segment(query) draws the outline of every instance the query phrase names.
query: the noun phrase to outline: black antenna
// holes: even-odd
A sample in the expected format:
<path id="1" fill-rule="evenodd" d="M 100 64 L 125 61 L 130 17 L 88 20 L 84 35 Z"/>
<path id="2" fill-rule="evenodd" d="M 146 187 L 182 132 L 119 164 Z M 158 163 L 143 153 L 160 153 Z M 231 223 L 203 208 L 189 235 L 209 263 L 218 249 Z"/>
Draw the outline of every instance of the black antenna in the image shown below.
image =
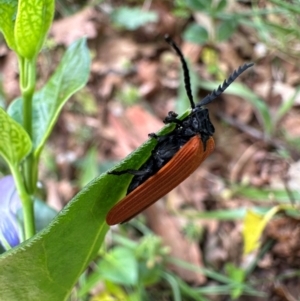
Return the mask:
<path id="1" fill-rule="evenodd" d="M 195 108 L 195 104 L 193 99 L 193 95 L 192 95 L 190 78 L 189 71 L 187 64 L 183 55 L 181 51 L 174 41 L 173 41 L 169 35 L 165 35 L 165 39 L 167 43 L 169 43 L 174 50 L 175 50 L 181 61 L 183 70 L 185 87 L 186 91 L 188 97 L 192 108 Z"/>
<path id="2" fill-rule="evenodd" d="M 254 63 L 247 63 L 241 66 L 231 74 L 229 78 L 224 81 L 218 88 L 214 90 L 203 99 L 201 101 L 197 106 L 198 107 L 205 105 L 211 102 L 212 101 L 225 91 L 236 79 L 239 76 L 250 67 L 254 65 Z"/>

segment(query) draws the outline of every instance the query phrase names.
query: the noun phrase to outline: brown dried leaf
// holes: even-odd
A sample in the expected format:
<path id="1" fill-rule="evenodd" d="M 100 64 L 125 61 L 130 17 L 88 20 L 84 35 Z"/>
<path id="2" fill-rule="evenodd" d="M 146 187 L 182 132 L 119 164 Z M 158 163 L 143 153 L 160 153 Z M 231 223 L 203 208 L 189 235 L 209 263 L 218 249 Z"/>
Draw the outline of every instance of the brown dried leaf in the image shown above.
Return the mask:
<path id="1" fill-rule="evenodd" d="M 60 196 L 59 192 L 58 185 L 57 181 L 50 179 L 48 179 L 46 183 L 47 195 L 47 201 L 46 201 L 48 205 L 58 211 L 60 211 L 63 207 L 64 205 Z"/>
<path id="2" fill-rule="evenodd" d="M 117 158 L 123 158 L 139 146 L 148 139 L 148 134 L 154 132 L 158 131 L 164 124 L 140 106 L 135 105 L 127 109 L 123 112 L 122 117 L 118 117 L 113 114 L 109 114 L 109 121 L 115 131 L 116 143 L 113 148 L 112 151 Z"/>
<path id="3" fill-rule="evenodd" d="M 170 255 L 176 258 L 184 261 L 189 263 L 194 266 L 199 268 L 203 267 L 202 255 L 197 243 L 190 241 L 181 234 L 180 226 L 176 219 L 168 215 L 164 209 L 156 203 L 145 211 L 149 224 L 152 230 L 158 235 L 162 238 L 165 245 L 170 247 L 171 251 Z M 190 282 L 200 285 L 206 282 L 206 277 L 203 275 L 183 268 L 176 265 L 172 265 L 172 269 L 184 280 Z"/>
<path id="4" fill-rule="evenodd" d="M 287 288 L 282 284 L 278 283 L 277 282 L 274 286 L 274 293 L 281 299 L 279 300 L 286 301 L 297 301 L 297 299 L 291 295 Z"/>
<path id="5" fill-rule="evenodd" d="M 18 64 L 16 55 L 11 51 L 10 51 L 6 57 L 2 72 L 5 76 L 3 76 L 3 86 L 4 92 L 7 97 L 8 100 L 13 99 L 20 95 L 20 92 L 18 78 Z"/>
<path id="6" fill-rule="evenodd" d="M 299 138 L 300 134 L 300 118 L 298 113 L 296 112 L 290 112 L 284 119 L 281 124 L 284 129 L 288 134 L 290 137 Z"/>
<path id="7" fill-rule="evenodd" d="M 296 88 L 286 83 L 276 81 L 273 86 L 273 90 L 275 94 L 277 94 L 281 96 L 282 102 L 288 101 L 291 98 L 295 96 Z M 300 93 L 298 93 L 295 99 L 295 104 L 300 105 Z"/>
<path id="8" fill-rule="evenodd" d="M 97 32 L 96 25 L 94 19 L 98 16 L 93 8 L 89 7 L 69 17 L 64 18 L 54 22 L 50 31 L 50 33 L 57 44 L 62 44 L 66 46 L 70 45 L 72 43 L 76 40 L 83 37 L 94 38 L 97 36 Z"/>
<path id="9" fill-rule="evenodd" d="M 137 74 L 141 84 L 139 89 L 141 96 L 145 97 L 149 96 L 157 91 L 160 87 L 159 77 L 157 76 L 158 70 L 158 63 L 147 60 L 142 60 L 138 63 L 137 68 Z"/>
<path id="10" fill-rule="evenodd" d="M 94 61 L 92 65 L 92 71 L 98 74 L 102 73 L 106 74 L 109 72 L 116 72 L 120 74 L 124 73 L 124 63 L 132 61 L 137 55 L 139 51 L 139 47 L 131 38 L 125 37 L 108 37 L 100 44 L 98 49 L 96 49 L 97 53 L 97 57 Z"/>
<path id="11" fill-rule="evenodd" d="M 241 98 L 230 95 L 231 96 L 225 95 L 224 94 L 225 104 L 225 113 L 230 116 L 233 117 L 243 123 L 248 124 L 252 118 L 253 114 L 253 107 L 250 103 L 243 100 L 241 100 Z"/>
<path id="12" fill-rule="evenodd" d="M 300 235 L 300 221 L 289 217 L 282 217 L 280 218 L 274 219 L 271 221 L 266 229 L 266 235 L 276 240 L 277 242 L 273 248 L 273 252 L 278 256 L 285 259 L 286 262 L 293 265 L 293 267 L 299 266 L 300 260 L 299 262 L 300 254 L 300 243 L 299 239 Z"/>

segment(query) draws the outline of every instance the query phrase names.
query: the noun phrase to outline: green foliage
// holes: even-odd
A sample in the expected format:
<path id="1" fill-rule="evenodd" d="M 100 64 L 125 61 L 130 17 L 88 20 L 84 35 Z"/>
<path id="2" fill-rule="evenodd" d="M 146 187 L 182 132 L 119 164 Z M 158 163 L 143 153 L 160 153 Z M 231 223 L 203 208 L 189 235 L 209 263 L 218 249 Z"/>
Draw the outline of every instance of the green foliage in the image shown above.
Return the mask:
<path id="1" fill-rule="evenodd" d="M 134 30 L 150 22 L 157 22 L 158 18 L 158 16 L 156 12 L 152 11 L 145 11 L 140 8 L 136 7 L 132 7 L 122 6 L 121 7 L 114 10 L 111 15 L 111 18 L 114 24 L 118 26 L 129 30 Z"/>
<path id="2" fill-rule="evenodd" d="M 20 125 L 9 116 L 4 110 L 0 108 L 0 154 L 6 161 L 9 166 L 17 166 L 28 154 L 31 150 L 32 144 L 28 135 L 21 125 Z"/>
<path id="3" fill-rule="evenodd" d="M 110 251 L 104 254 L 103 258 L 98 261 L 97 266 L 97 271 L 91 274 L 84 285 L 81 289 L 79 295 L 83 296 L 95 285 L 101 280 L 106 282 L 107 291 L 109 289 L 108 284 L 112 283 L 124 286 L 126 289 L 129 295 L 139 296 L 137 300 L 143 300 L 146 293 L 144 288 L 157 283 L 160 281 L 163 273 L 165 258 L 168 253 L 167 248 L 163 247 L 162 244 L 161 239 L 153 235 L 147 235 L 141 239 L 140 243 L 132 242 L 125 238 L 118 236 L 116 237 L 122 245 L 114 248 Z M 111 293 L 115 295 L 113 291 Z"/>
<path id="4" fill-rule="evenodd" d="M 286 189 L 265 189 L 239 185 L 233 185 L 233 194 L 239 196 L 245 197 L 252 200 L 252 201 L 259 202 L 263 202 L 267 204 L 272 204 L 275 199 L 277 203 L 290 203 L 290 196 Z M 296 190 L 292 190 L 291 193 L 296 199 L 300 199 L 300 192 Z"/>
<path id="5" fill-rule="evenodd" d="M 18 3 L 18 0 L 14 0 L 6 1 L 2 0 L 0 3 L 0 16 L 1 14 L 0 23 L 0 30 L 3 34 L 5 38 L 7 44 L 11 49 L 16 50 L 16 46 L 15 39 L 14 31 L 16 15 Z"/>
<path id="6" fill-rule="evenodd" d="M 216 40 L 221 42 L 229 39 L 235 31 L 238 25 L 236 19 L 231 18 L 227 20 L 220 23 L 216 26 Z"/>
<path id="7" fill-rule="evenodd" d="M 254 296 L 264 296 L 264 294 L 259 292 L 254 288 L 252 286 L 242 282 L 239 278 L 228 275 L 223 275 L 222 272 L 217 272 L 213 270 L 206 268 L 199 268 L 192 265 L 188 263 L 172 258 L 168 258 L 168 263 L 175 264 L 188 270 L 202 274 L 221 284 L 218 285 L 213 285 L 195 288 L 189 286 L 177 277 L 175 276 L 176 281 L 183 295 L 189 297 L 193 300 L 211 300 L 204 297 L 204 295 L 215 295 L 226 294 L 228 295 L 235 291 L 239 290 L 246 294 Z"/>
<path id="8" fill-rule="evenodd" d="M 29 59 L 31 59 L 35 57 L 41 49 L 53 19 L 54 11 L 54 0 L 48 0 L 36 1 L 32 2 L 32 0 L 18 0 L 18 11 L 15 24 L 14 31 L 15 41 L 16 45 L 16 49 L 15 49 L 19 56 Z"/>
<path id="9" fill-rule="evenodd" d="M 66 300 L 81 273 L 85 270 L 89 263 L 96 255 L 107 231 L 108 227 L 105 221 L 105 216 L 111 205 L 111 200 L 115 198 L 118 193 L 113 184 L 106 175 L 98 178 L 89 185 L 76 196 L 68 205 L 51 223 L 48 227 L 33 237 L 17 247 L 3 254 L 0 258 L 0 294 L 2 300 Z M 106 202 L 99 198 L 104 195 L 107 195 Z M 109 180 L 110 185 L 106 185 Z M 113 189 L 115 193 L 110 193 Z"/>
<path id="10" fill-rule="evenodd" d="M 103 174 L 90 183 L 78 194 L 69 203 L 51 223 L 48 227 L 33 237 L 0 257 L 0 295 L 5 300 L 20 300 L 21 296 L 27 296 L 31 300 L 64 300 L 70 293 L 79 276 L 85 269 L 89 263 L 97 254 L 108 228 L 105 218 L 108 211 L 126 192 L 131 176 L 115 177 L 107 174 Z M 138 168 L 149 156 L 155 142 L 152 138 L 144 144 L 119 164 L 116 168 L 125 169 L 129 167 Z M 15 279 L 15 275 L 21 268 L 27 271 Z M 151 279 L 147 273 L 144 278 Z"/>
<path id="11" fill-rule="evenodd" d="M 242 284 L 245 280 L 245 271 L 231 263 L 227 263 L 225 267 L 225 271 L 226 270 L 229 277 L 237 282 Z M 241 296 L 242 292 L 243 292 L 242 287 L 237 287 L 233 289 L 231 293 L 231 297 L 235 300 Z"/>
<path id="12" fill-rule="evenodd" d="M 174 3 L 174 8 L 172 12 L 173 15 L 177 17 L 184 18 L 188 18 L 190 17 L 190 13 L 188 7 L 187 9 L 186 0 L 175 0 Z"/>
<path id="13" fill-rule="evenodd" d="M 108 227 L 105 222 L 105 216 L 112 204 L 118 200 L 124 188 L 124 181 L 117 190 L 118 185 L 111 177 L 106 175 L 98 178 L 91 183 L 69 203 L 67 207 L 43 230 L 35 235 L 35 219 L 37 223 L 37 228 L 45 227 L 45 222 L 55 214 L 44 206 L 40 206 L 33 210 L 33 204 L 41 204 L 35 197 L 39 158 L 46 142 L 50 135 L 63 106 L 70 97 L 74 93 L 84 86 L 88 78 L 90 66 L 90 56 L 84 39 L 78 41 L 69 47 L 56 70 L 47 83 L 39 91 L 35 92 L 36 76 L 36 56 L 41 49 L 52 21 L 54 10 L 54 0 L 34 2 L 21 1 L 0 1 L 0 29 L 4 36 L 9 47 L 15 51 L 18 57 L 20 72 L 20 85 L 22 96 L 12 102 L 7 112 L 0 108 L 0 154 L 6 161 L 14 178 L 15 186 L 23 206 L 23 214 L 19 215 L 24 222 L 25 242 L 18 246 L 2 254 L 0 258 L 0 300 L 66 300 L 80 275 L 86 268 L 98 251 Z M 106 202 L 102 203 L 99 199 L 101 195 L 106 195 Z M 43 219 L 35 218 L 34 212 L 39 214 Z"/>
<path id="14" fill-rule="evenodd" d="M 98 151 L 95 147 L 91 147 L 93 148 L 90 148 L 85 156 L 81 162 L 78 163 L 80 171 L 78 182 L 80 187 L 84 187 L 86 185 L 99 174 L 99 169 L 97 163 L 97 155 Z M 85 167 L 89 166 L 89 168 Z"/>
<path id="15" fill-rule="evenodd" d="M 18 55 L 25 58 L 30 59 L 34 58 L 40 50 L 46 37 L 48 31 L 52 22 L 54 11 L 54 0 L 35 1 L 33 4 L 31 0 L 11 0 L 7 1 L 3 0 L 0 3 L 0 12 L 1 16 L 0 23 L 0 30 L 3 34 L 8 45 L 12 49 L 17 52 Z"/>
<path id="16" fill-rule="evenodd" d="M 198 0 L 187 0 L 186 3 L 187 8 L 194 12 L 198 12 L 204 15 L 208 18 L 209 22 L 204 25 L 196 23 L 188 25 L 183 35 L 186 40 L 197 44 L 204 44 L 210 42 L 220 42 L 229 39 L 234 32 L 238 25 L 238 21 L 237 14 L 233 15 L 226 12 L 227 0 L 212 1 Z"/>
<path id="17" fill-rule="evenodd" d="M 100 281 L 105 282 L 105 290 L 98 295 L 99 300 L 107 299 L 115 297 L 138 300 L 147 300 L 153 298 L 153 295 L 149 296 L 149 294 L 145 288 L 151 288 L 152 285 L 166 283 L 170 286 L 170 293 L 172 300 L 198 300 L 205 301 L 210 300 L 205 295 L 231 294 L 233 296 L 243 293 L 256 296 L 264 296 L 253 288 L 245 283 L 245 271 L 239 268 L 230 265 L 226 267 L 227 275 L 209 269 L 196 267 L 182 261 L 175 259 L 168 255 L 168 249 L 161 245 L 161 239 L 150 234 L 143 236 L 139 242 L 132 241 L 123 236 L 113 235 L 113 240 L 120 245 L 114 248 L 103 256 L 97 263 L 97 269 L 88 276 L 81 288 L 78 296 L 83 297 Z M 188 285 L 167 268 L 169 264 L 178 266 L 184 269 L 204 275 L 221 284 L 207 287 L 192 287 Z"/>
<path id="18" fill-rule="evenodd" d="M 228 40 L 235 31 L 238 25 L 242 24 L 254 29 L 260 41 L 269 47 L 271 50 L 275 48 L 296 58 L 298 57 L 298 50 L 297 45 L 300 35 L 299 36 L 300 29 L 298 17 L 299 11 L 299 3 L 296 1 L 288 3 L 287 1 L 279 0 L 272 0 L 268 6 L 264 9 L 260 8 L 259 4 L 255 2 L 252 3 L 252 7 L 249 11 L 231 12 L 227 10 L 227 0 L 212 1 L 198 0 L 188 0 L 184 2 L 179 1 L 175 2 L 176 8 L 182 11 L 187 10 L 191 12 L 196 12 L 201 15 L 197 20 L 201 19 L 201 16 L 205 16 L 206 22 L 196 21 L 192 24 L 188 25 L 183 35 L 186 40 L 197 44 L 212 43 Z"/>
<path id="19" fill-rule="evenodd" d="M 251 20 L 247 19 L 241 20 L 241 23 L 249 27 L 254 28 L 260 42 L 265 44 L 271 51 L 278 50 L 283 53 L 289 55 L 291 60 L 293 56 L 297 61 L 299 53 L 298 46 L 300 28 L 298 14 L 299 16 L 299 1 L 292 1 L 288 2 L 283 0 L 271 0 L 268 9 L 260 9 L 256 3 L 253 3 L 252 7 L 253 7 L 251 14 L 252 16 Z"/>
<path id="20" fill-rule="evenodd" d="M 207 42 L 208 40 L 208 33 L 205 27 L 202 26 L 195 23 L 194 23 L 189 26 L 188 26 L 186 30 L 184 31 L 183 36 L 185 40 L 199 44 L 203 44 Z"/>
<path id="21" fill-rule="evenodd" d="M 88 79 L 90 64 L 90 59 L 89 52 L 86 46 L 86 41 L 83 39 L 72 44 L 67 50 L 54 73 L 41 90 L 34 93 L 32 105 L 32 123 L 33 155 L 38 159 L 45 144 L 50 135 L 52 130 L 63 107 L 63 106 L 70 97 L 74 93 L 84 86 Z M 18 98 L 12 103 L 8 109 L 8 112 L 18 123 L 23 124 L 23 98 Z"/>
<path id="22" fill-rule="evenodd" d="M 130 85 L 126 85 L 118 94 L 117 92 L 117 97 L 120 98 L 121 102 L 125 104 L 126 105 L 132 105 L 136 103 L 140 98 L 140 94 L 138 90 L 139 89 L 135 87 Z"/>
<path id="23" fill-rule="evenodd" d="M 194 10 L 199 11 L 205 10 L 210 8 L 211 4 L 211 1 L 199 0 L 187 0 L 186 3 L 189 8 Z"/>
<path id="24" fill-rule="evenodd" d="M 98 265 L 99 271 L 104 278 L 109 281 L 127 286 L 136 285 L 138 278 L 138 265 L 133 252 L 126 248 L 121 247 L 117 247 L 110 252 L 106 253 L 104 258 L 100 261 Z"/>

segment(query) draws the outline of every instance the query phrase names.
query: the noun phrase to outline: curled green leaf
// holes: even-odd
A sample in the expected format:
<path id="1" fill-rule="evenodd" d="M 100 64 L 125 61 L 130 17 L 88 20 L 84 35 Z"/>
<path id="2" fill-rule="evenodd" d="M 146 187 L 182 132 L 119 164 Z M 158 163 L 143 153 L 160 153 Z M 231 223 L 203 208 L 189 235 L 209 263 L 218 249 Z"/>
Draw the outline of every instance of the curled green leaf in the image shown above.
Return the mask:
<path id="1" fill-rule="evenodd" d="M 52 21 L 54 14 L 54 0 L 18 0 L 18 11 L 14 31 L 16 45 L 17 51 L 19 55 L 28 59 L 34 58 L 38 53 L 40 51 L 46 37 Z"/>
<path id="2" fill-rule="evenodd" d="M 11 49 L 15 50 L 16 45 L 15 44 L 14 29 L 16 16 L 17 12 L 18 0 L 9 0 L 11 1 L 4 0 L 0 0 L 0 30 L 3 34 L 6 41 L 6 42 Z"/>
<path id="3" fill-rule="evenodd" d="M 13 119 L 0 107 L 0 154 L 7 162 L 10 166 L 19 164 L 29 153 L 31 151 L 32 145 L 30 138 L 26 132 L 20 124 L 19 124 Z"/>
<path id="4" fill-rule="evenodd" d="M 33 140 L 33 151 L 35 157 L 39 157 L 45 143 L 50 135 L 61 110 L 63 106 L 70 97 L 73 94 L 85 85 L 88 79 L 90 67 L 90 57 L 85 38 L 81 39 L 72 44 L 68 49 L 65 54 L 55 72 L 50 79 L 42 89 L 34 94 L 32 106 L 33 114 L 32 112 Z M 18 98 L 9 107 L 8 112 L 15 120 L 21 124 L 23 124 L 23 103 L 22 98 Z"/>

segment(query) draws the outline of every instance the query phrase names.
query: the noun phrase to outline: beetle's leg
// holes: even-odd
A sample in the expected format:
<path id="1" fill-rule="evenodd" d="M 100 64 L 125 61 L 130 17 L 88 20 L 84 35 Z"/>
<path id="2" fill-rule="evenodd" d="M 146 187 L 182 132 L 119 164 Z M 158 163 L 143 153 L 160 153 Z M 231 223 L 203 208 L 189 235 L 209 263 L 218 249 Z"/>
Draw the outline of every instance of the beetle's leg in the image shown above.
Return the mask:
<path id="1" fill-rule="evenodd" d="M 154 133 L 150 133 L 149 132 L 148 137 L 152 138 L 159 139 L 159 136 Z"/>
<path id="2" fill-rule="evenodd" d="M 158 143 L 160 143 L 166 140 L 166 138 L 167 140 L 169 136 L 168 134 L 160 136 L 159 136 L 154 133 L 151 133 L 147 135 L 151 138 L 152 138 L 156 139 Z"/>
<path id="3" fill-rule="evenodd" d="M 141 169 L 139 170 L 131 169 L 127 169 L 119 171 L 114 171 L 108 172 L 108 174 L 119 175 L 127 174 L 131 174 L 135 176 L 144 176 L 150 174 L 152 174 L 156 167 L 156 163 L 155 160 L 151 159 L 153 160 L 150 159 L 146 167 L 141 167 Z"/>
<path id="4" fill-rule="evenodd" d="M 163 121 L 165 124 L 174 123 L 179 124 L 179 126 L 182 122 L 181 120 L 177 119 L 178 114 L 172 111 L 169 111 L 168 114 Z"/>
<path id="5" fill-rule="evenodd" d="M 127 169 L 126 170 L 118 171 L 112 171 L 107 173 L 109 174 L 116 175 L 131 174 L 137 176 L 146 174 L 145 173 L 145 171 L 141 170 Z"/>

